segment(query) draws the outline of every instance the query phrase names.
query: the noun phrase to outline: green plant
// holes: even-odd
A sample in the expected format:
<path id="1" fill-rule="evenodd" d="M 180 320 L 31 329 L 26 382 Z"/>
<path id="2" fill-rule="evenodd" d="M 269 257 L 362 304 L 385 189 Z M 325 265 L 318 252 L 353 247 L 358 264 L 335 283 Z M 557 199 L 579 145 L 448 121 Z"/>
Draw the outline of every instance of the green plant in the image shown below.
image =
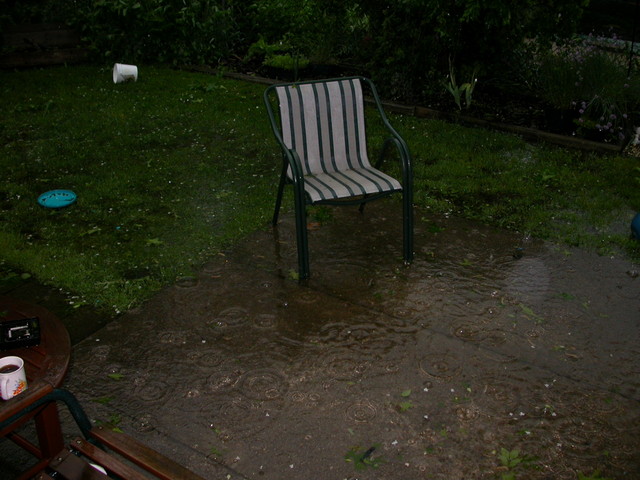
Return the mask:
<path id="1" fill-rule="evenodd" d="M 503 448 L 501 448 L 498 454 L 498 458 L 501 464 L 502 469 L 507 470 L 500 475 L 501 480 L 514 480 L 517 478 L 517 474 L 524 469 L 534 468 L 537 466 L 534 464 L 535 458 L 527 455 L 522 455 L 520 450 L 516 449 L 510 450 Z"/>
<path id="2" fill-rule="evenodd" d="M 307 207 L 307 214 L 308 218 L 313 219 L 313 221 L 317 222 L 321 224 L 325 224 L 329 222 L 333 219 L 333 211 L 326 206 L 322 205 L 316 205 Z"/>
<path id="3" fill-rule="evenodd" d="M 262 0 L 251 3 L 247 11 L 252 26 L 259 35 L 270 43 L 279 43 L 285 36 L 301 32 L 310 24 L 316 13 L 316 3 L 312 0 Z"/>
<path id="4" fill-rule="evenodd" d="M 199 63 L 218 64 L 229 57 L 241 41 L 242 36 L 236 19 L 242 16 L 240 2 L 219 2 L 215 0 L 201 0 L 190 2 L 179 0 L 150 0 L 142 2 L 137 0 L 81 0 L 69 14 L 68 21 L 82 32 L 85 42 L 89 44 L 96 57 L 102 59 L 133 62 L 159 62 L 171 64 Z"/>
<path id="5" fill-rule="evenodd" d="M 210 454 L 217 458 L 221 458 L 225 455 L 224 454 L 223 450 L 214 446 L 211 446 L 209 450 Z"/>
<path id="6" fill-rule="evenodd" d="M 299 69 L 306 68 L 309 64 L 309 60 L 305 57 L 299 55 L 284 54 L 280 55 L 274 55 L 264 60 L 264 64 L 271 67 L 294 71 L 294 76 L 297 80 L 297 73 Z"/>
<path id="7" fill-rule="evenodd" d="M 110 414 L 108 421 L 96 420 L 96 424 L 110 428 L 114 432 L 119 433 L 123 433 L 123 430 L 118 426 L 122 421 L 121 415 L 117 414 Z"/>
<path id="8" fill-rule="evenodd" d="M 272 56 L 288 51 L 291 47 L 289 45 L 281 41 L 273 43 L 268 43 L 263 35 L 259 35 L 258 39 L 249 47 L 245 60 L 250 60 L 254 58 L 258 58 L 264 61 L 266 59 Z"/>
<path id="9" fill-rule="evenodd" d="M 478 67 L 474 68 L 469 82 L 458 85 L 456 79 L 453 65 L 450 58 L 449 63 L 449 83 L 445 84 L 445 86 L 452 95 L 459 110 L 462 110 L 462 98 L 464 98 L 464 106 L 468 109 L 471 105 L 473 92 L 477 82 L 477 75 Z"/>
<path id="10" fill-rule="evenodd" d="M 500 0 L 489 2 L 478 0 L 464 0 L 453 2 L 442 0 L 407 0 L 400 2 L 390 2 L 383 0 L 356 0 L 368 20 L 370 45 L 364 58 L 385 97 L 410 101 L 422 101 L 427 96 L 441 93 L 430 90 L 430 85 L 435 85 L 438 90 L 442 81 L 441 73 L 447 66 L 447 58 L 452 57 L 463 65 L 481 64 L 486 71 L 490 71 L 527 38 L 542 37 L 558 34 L 568 34 L 573 31 L 588 0 L 552 0 L 542 3 L 535 0 L 520 1 Z M 409 23 L 413 28 L 406 28 Z"/>
<path id="11" fill-rule="evenodd" d="M 561 111 L 570 112 L 575 120 L 574 129 L 581 136 L 618 143 L 628 139 L 631 135 L 640 105 L 640 78 L 636 75 L 628 76 L 627 56 L 624 50 L 609 50 L 599 47 L 600 39 L 590 36 L 575 38 L 561 45 L 556 46 L 540 57 L 539 68 L 533 73 L 538 79 L 541 96 L 552 106 Z"/>
<path id="12" fill-rule="evenodd" d="M 405 400 L 401 401 L 398 405 L 398 408 L 400 412 L 405 412 L 415 407 L 415 405 L 409 399 L 410 395 L 411 397 L 412 390 L 408 389 L 401 392 L 400 395 Z"/>
<path id="13" fill-rule="evenodd" d="M 105 405 L 109 404 L 112 400 L 113 402 L 114 397 L 108 396 L 104 396 L 102 397 L 96 398 L 92 400 L 94 402 Z"/>
<path id="14" fill-rule="evenodd" d="M 316 62 L 330 62 L 335 55 L 349 51 L 344 39 L 350 38 L 349 28 L 354 25 L 353 13 L 357 11 L 352 4 L 331 0 L 320 1 L 310 0 L 299 1 L 289 0 L 265 0 L 252 3 L 248 11 L 253 30 L 259 32 L 257 40 L 250 46 L 248 58 L 256 54 L 256 47 L 263 43 L 277 48 L 263 54 L 264 64 L 294 71 L 305 66 L 312 60 Z"/>
<path id="15" fill-rule="evenodd" d="M 263 65 L 293 72 L 293 80 L 297 80 L 299 70 L 307 67 L 309 63 L 309 59 L 300 54 L 299 50 L 292 47 L 290 43 L 284 39 L 275 43 L 268 43 L 262 35 L 258 40 L 250 46 L 245 61 L 249 61 L 255 58 L 259 59 Z"/>
<path id="16" fill-rule="evenodd" d="M 378 468 L 387 461 L 381 456 L 374 456 L 375 451 L 380 447 L 379 443 L 365 450 L 361 450 L 357 445 L 353 447 L 346 453 L 344 458 L 347 463 L 353 463 L 355 469 L 358 471 L 364 470 L 368 468 Z"/>

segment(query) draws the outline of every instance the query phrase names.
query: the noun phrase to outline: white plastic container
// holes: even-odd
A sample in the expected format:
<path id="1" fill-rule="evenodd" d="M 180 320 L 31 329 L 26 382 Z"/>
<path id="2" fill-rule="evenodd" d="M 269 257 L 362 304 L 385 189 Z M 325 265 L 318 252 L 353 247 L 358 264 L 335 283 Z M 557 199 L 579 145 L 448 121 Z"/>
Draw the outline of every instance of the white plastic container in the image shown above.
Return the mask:
<path id="1" fill-rule="evenodd" d="M 113 82 L 117 84 L 129 81 L 137 81 L 138 74 L 138 70 L 137 66 L 133 65 L 124 64 L 116 63 L 113 68 Z"/>

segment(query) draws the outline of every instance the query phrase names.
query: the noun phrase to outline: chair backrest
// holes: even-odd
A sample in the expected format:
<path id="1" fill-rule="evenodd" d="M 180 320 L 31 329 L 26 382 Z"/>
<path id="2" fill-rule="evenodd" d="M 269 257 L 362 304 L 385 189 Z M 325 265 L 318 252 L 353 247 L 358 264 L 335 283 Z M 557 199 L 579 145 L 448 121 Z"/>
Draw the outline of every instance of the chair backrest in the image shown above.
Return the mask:
<path id="1" fill-rule="evenodd" d="M 367 156 L 362 85 L 359 78 L 346 78 L 326 81 L 301 83 L 277 86 L 276 91 L 279 99 L 282 135 L 285 145 L 290 149 L 296 150 L 301 160 L 304 175 L 333 172 L 348 169 L 369 167 L 370 163 Z"/>

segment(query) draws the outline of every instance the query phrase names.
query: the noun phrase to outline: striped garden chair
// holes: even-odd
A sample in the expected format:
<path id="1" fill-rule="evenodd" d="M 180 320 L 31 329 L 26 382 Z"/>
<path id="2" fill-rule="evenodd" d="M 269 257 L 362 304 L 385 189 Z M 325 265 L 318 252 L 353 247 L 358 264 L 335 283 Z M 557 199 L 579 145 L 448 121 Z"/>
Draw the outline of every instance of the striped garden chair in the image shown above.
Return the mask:
<path id="1" fill-rule="evenodd" d="M 366 202 L 401 191 L 403 198 L 403 247 L 405 264 L 413 260 L 412 180 L 411 159 L 405 142 L 388 121 L 373 83 L 364 77 L 345 78 L 274 85 L 266 89 L 264 98 L 272 128 L 283 155 L 283 165 L 272 224 L 277 224 L 285 183 L 291 183 L 294 188 L 294 195 L 299 272 L 299 279 L 309 278 L 306 206 L 319 204 L 348 205 L 360 204 L 361 210 Z M 366 137 L 363 86 L 368 87 L 388 135 L 382 146 L 378 162 L 374 168 L 368 158 Z M 380 164 L 391 146 L 396 147 L 401 164 L 402 178 L 401 182 L 379 170 Z M 279 113 L 279 122 L 274 111 Z"/>

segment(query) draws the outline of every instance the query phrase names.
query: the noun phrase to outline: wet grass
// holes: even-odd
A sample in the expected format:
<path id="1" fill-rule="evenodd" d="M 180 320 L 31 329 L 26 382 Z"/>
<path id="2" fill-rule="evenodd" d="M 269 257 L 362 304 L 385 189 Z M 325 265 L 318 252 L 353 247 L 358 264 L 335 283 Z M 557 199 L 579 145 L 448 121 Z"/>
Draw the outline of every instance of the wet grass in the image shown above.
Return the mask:
<path id="1" fill-rule="evenodd" d="M 268 224 L 274 200 L 280 157 L 271 136 L 262 104 L 262 85 L 161 68 L 143 67 L 137 83 L 113 85 L 109 69 L 93 67 L 58 68 L 0 73 L 0 97 L 3 107 L 0 129 L 2 183 L 0 187 L 0 267 L 9 281 L 23 272 L 67 292 L 76 301 L 121 312 L 132 307 L 177 278 L 188 275 L 243 236 Z M 638 159 L 582 153 L 540 145 L 529 145 L 518 137 L 443 123 L 393 115 L 392 121 L 406 138 L 414 155 L 416 203 L 437 215 L 458 215 L 542 238 L 610 253 L 623 251 L 640 258 L 638 243 L 629 240 L 629 222 L 640 206 L 640 169 Z M 57 188 L 71 189 L 79 196 L 76 204 L 61 210 L 44 209 L 35 202 L 40 193 Z M 379 131 L 374 124 L 370 131 L 375 138 Z"/>
<path id="2" fill-rule="evenodd" d="M 639 242 L 630 239 L 630 224 L 633 217 L 640 209 L 640 160 L 629 156 L 588 153 L 541 144 L 532 145 L 515 136 L 479 129 L 468 128 L 436 121 L 426 122 L 400 116 L 397 121 L 414 154 L 417 203 L 440 215 L 458 215 L 503 228 L 522 232 L 524 237 L 535 237 L 598 251 L 602 254 L 624 254 L 640 259 Z"/>
<path id="3" fill-rule="evenodd" d="M 179 277 L 187 274 L 234 241 L 266 223 L 271 204 L 278 157 L 271 140 L 260 109 L 261 86 L 165 69 L 144 68 L 137 83 L 113 85 L 109 70 L 85 67 L 2 73 L 1 94 L 4 114 L 0 127 L 2 183 L 0 190 L 0 251 L 5 267 L 33 273 L 39 280 L 59 287 L 78 297 L 76 301 L 123 311 Z M 35 202 L 40 193 L 58 188 L 71 189 L 79 196 L 76 204 L 61 210 L 44 209 Z"/>

